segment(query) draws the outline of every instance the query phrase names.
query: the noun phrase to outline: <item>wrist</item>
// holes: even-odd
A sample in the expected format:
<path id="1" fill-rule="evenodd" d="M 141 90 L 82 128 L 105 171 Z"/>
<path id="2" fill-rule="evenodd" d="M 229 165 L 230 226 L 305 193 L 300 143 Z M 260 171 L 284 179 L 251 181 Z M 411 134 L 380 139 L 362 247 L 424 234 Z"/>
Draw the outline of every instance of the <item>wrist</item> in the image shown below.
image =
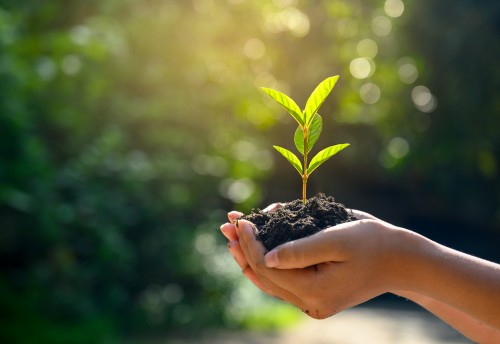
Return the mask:
<path id="1" fill-rule="evenodd" d="M 422 273 L 425 269 L 424 267 L 428 253 L 432 244 L 430 240 L 412 231 L 399 227 L 392 227 L 387 231 L 385 240 L 386 244 L 386 254 L 383 258 L 385 269 L 385 278 L 387 282 L 386 286 L 387 292 L 391 292 L 402 296 L 407 295 L 413 296 L 418 295 L 419 291 L 415 289 L 418 280 L 422 278 Z"/>

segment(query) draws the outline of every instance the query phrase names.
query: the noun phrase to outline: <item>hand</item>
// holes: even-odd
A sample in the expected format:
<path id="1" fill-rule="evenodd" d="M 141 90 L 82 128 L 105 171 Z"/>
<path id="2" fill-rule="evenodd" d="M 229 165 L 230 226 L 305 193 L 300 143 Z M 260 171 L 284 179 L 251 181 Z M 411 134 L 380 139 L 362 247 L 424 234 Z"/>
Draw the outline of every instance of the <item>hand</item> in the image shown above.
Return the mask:
<path id="1" fill-rule="evenodd" d="M 233 212 L 228 213 L 228 218 L 230 222 L 222 225 L 220 229 L 223 234 L 229 241 L 227 246 L 229 251 L 235 260 L 242 270 L 243 275 L 249 279 L 256 286 L 263 291 L 273 296 L 262 284 L 259 280 L 254 272 L 250 267 L 244 254 L 242 250 L 239 242 L 239 238 L 237 233 L 235 224 L 237 220 L 245 214 L 235 211 L 231 211 Z"/>
<path id="2" fill-rule="evenodd" d="M 240 246 L 238 235 L 236 232 L 235 224 L 238 219 L 244 215 L 244 214 L 237 211 L 230 211 L 227 215 L 229 222 L 222 225 L 220 229 L 229 242 L 227 245 L 229 251 L 238 265 L 239 265 L 244 276 L 250 280 L 255 286 L 264 292 L 272 296 L 276 296 L 271 291 L 266 289 L 259 280 L 255 273 L 248 264 L 247 259 Z M 263 212 L 272 212 L 277 210 L 282 207 L 283 207 L 284 203 L 273 203 L 265 208 Z"/>
<path id="3" fill-rule="evenodd" d="M 240 247 L 239 240 L 235 225 L 236 221 L 245 214 L 235 211 L 228 213 L 229 223 L 224 224 L 220 227 L 222 234 L 229 240 L 228 249 L 235 260 L 242 270 L 242 273 L 255 285 L 260 289 L 270 295 L 275 296 L 272 291 L 266 288 L 260 281 L 253 270 L 251 269 L 243 252 Z M 275 203 L 270 205 L 263 210 L 265 212 L 272 212 L 282 207 L 285 203 Z"/>
<path id="4" fill-rule="evenodd" d="M 498 289 L 500 282 L 500 265 L 461 253 L 438 244 L 413 232 L 392 225 L 364 212 L 352 210 L 353 215 L 360 220 L 327 229 L 310 237 L 281 245 L 264 256 L 264 248 L 255 238 L 250 222 L 240 221 L 240 229 L 231 224 L 225 224 L 221 228 L 230 241 L 230 250 L 248 278 L 264 291 L 290 302 L 315 318 L 323 318 L 387 291 L 409 298 L 438 316 L 475 342 L 494 343 L 500 341 L 500 325 L 497 311 L 500 304 Z M 233 212 L 228 215 L 231 222 L 243 214 Z M 269 210 L 278 205 L 272 205 Z"/>
<path id="5" fill-rule="evenodd" d="M 264 257 L 265 250 L 261 243 L 256 240 L 252 224 L 247 221 L 239 221 L 236 231 L 238 235 L 241 249 L 256 278 L 264 289 L 295 305 L 314 318 L 324 318 L 361 303 L 388 291 L 392 286 L 388 275 L 396 268 L 397 260 L 392 263 L 388 253 L 394 251 L 384 238 L 389 236 L 388 232 L 399 231 L 396 227 L 370 219 L 345 223 L 325 230 L 306 238 L 284 244 L 273 250 Z"/>
<path id="6" fill-rule="evenodd" d="M 256 269 L 256 263 L 255 259 L 249 261 L 239 241 L 239 236 L 234 221 L 244 214 L 237 212 L 230 212 L 228 215 L 230 222 L 223 225 L 221 229 L 224 235 L 228 238 L 229 242 L 228 246 L 229 250 L 242 270 L 244 275 L 259 288 L 268 294 L 285 300 L 294 304 L 308 313 L 312 316 L 317 318 L 329 316 L 347 307 L 336 307 L 335 311 L 330 311 L 324 310 L 319 307 L 312 314 L 308 309 L 315 303 L 319 303 L 321 298 L 321 293 L 313 293 L 309 293 L 310 289 L 309 285 L 313 281 L 308 281 L 303 288 L 303 293 L 307 293 L 307 295 L 300 295 L 300 292 L 296 292 L 299 296 L 284 288 L 280 287 L 259 270 Z M 337 272 L 339 264 L 334 264 L 330 261 L 335 258 L 328 255 L 321 255 L 305 259 L 317 259 L 313 261 L 292 261 L 288 255 L 289 251 L 285 249 L 283 258 L 287 259 L 287 263 L 276 268 L 285 268 L 291 264 L 297 264 L 293 267 L 304 267 L 320 263 L 312 269 L 305 269 L 306 273 L 313 271 L 316 277 L 324 278 L 318 271 L 324 271 L 327 266 L 327 271 L 333 270 Z M 360 269 L 356 268 L 356 264 L 346 264 L 347 254 L 342 257 L 337 257 L 338 261 L 336 263 L 343 262 L 341 272 L 348 275 L 348 269 L 345 269 L 346 266 L 351 267 L 357 270 L 355 275 L 358 276 L 360 281 L 364 279 L 359 273 Z M 359 219 L 365 219 L 390 225 L 377 219 L 371 215 L 357 210 L 352 210 L 352 214 Z M 379 294 L 373 287 L 370 291 L 370 297 L 361 294 L 357 295 L 357 300 L 355 305 Z M 269 205 L 264 211 L 274 211 L 283 205 L 282 203 Z M 326 286 L 318 285 L 318 289 L 322 290 L 324 294 L 329 293 L 330 286 Z M 267 264 L 270 265 L 270 258 L 278 258 L 272 254 L 279 252 L 274 250 L 267 257 Z M 244 227 L 253 225 L 246 221 L 239 221 Z M 370 242 L 375 244 L 375 240 L 358 240 L 363 243 Z M 313 299 L 310 304 L 302 299 L 301 297 Z M 260 247 L 263 256 L 263 249 L 253 236 L 256 245 Z M 365 268 L 373 264 L 361 264 L 361 268 Z M 296 284 L 293 280 L 284 283 L 289 284 Z M 367 259 L 369 263 L 373 263 L 374 259 Z M 370 221 L 363 222 L 370 227 Z M 344 229 L 344 233 L 353 223 Z M 369 284 L 362 282 L 361 284 L 368 286 Z M 360 244 L 353 245 L 362 248 Z M 343 292 L 337 288 L 339 294 Z M 292 255 L 297 258 L 299 256 L 294 254 Z M 298 270 L 293 272 L 298 275 Z M 375 281 L 375 279 L 369 278 L 369 280 Z M 366 239 L 364 234 L 359 233 Z M 300 276 L 295 278 L 304 279 Z M 310 297 L 311 294 L 315 295 L 315 297 Z M 303 260 L 306 255 L 302 255 Z M 372 270 L 373 274 L 377 270 Z M 340 280 L 344 277 L 338 277 Z"/>

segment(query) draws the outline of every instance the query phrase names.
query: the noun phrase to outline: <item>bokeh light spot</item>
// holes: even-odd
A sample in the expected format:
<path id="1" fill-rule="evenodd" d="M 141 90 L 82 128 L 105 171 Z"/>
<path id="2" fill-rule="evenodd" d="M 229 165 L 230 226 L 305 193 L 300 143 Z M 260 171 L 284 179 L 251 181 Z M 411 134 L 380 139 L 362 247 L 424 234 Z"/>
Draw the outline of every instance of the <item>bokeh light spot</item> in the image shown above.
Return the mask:
<path id="1" fill-rule="evenodd" d="M 64 73 L 68 75 L 74 75 L 78 73 L 80 71 L 82 63 L 79 57 L 75 55 L 70 54 L 70 55 L 65 56 L 62 61 L 62 66 L 61 66 Z"/>
<path id="2" fill-rule="evenodd" d="M 437 106 L 437 100 L 435 96 L 431 94 L 430 90 L 424 86 L 417 86 L 413 88 L 411 95 L 412 100 L 417 109 L 423 112 L 429 113 L 434 111 Z"/>
<path id="3" fill-rule="evenodd" d="M 389 142 L 387 148 L 388 153 L 393 157 L 397 159 L 401 159 L 409 153 L 410 146 L 407 140 L 401 137 L 393 137 Z"/>
<path id="4" fill-rule="evenodd" d="M 199 154 L 193 158 L 191 166 L 195 172 L 201 175 L 209 175 L 219 177 L 224 175 L 227 171 L 228 165 L 225 159 L 219 156 L 211 156 L 203 154 Z"/>
<path id="5" fill-rule="evenodd" d="M 427 103 L 431 101 L 432 96 L 429 89 L 427 87 L 423 86 L 415 86 L 417 87 L 413 88 L 412 93 L 411 92 L 412 99 L 415 105 L 419 106 L 423 106 L 427 104 Z"/>
<path id="6" fill-rule="evenodd" d="M 357 45 L 357 51 L 359 56 L 364 57 L 371 58 L 375 58 L 378 52 L 378 46 L 376 42 L 374 40 L 370 39 L 362 39 Z"/>
<path id="7" fill-rule="evenodd" d="M 403 58 L 398 61 L 398 74 L 400 79 L 403 83 L 410 84 L 414 83 L 417 79 L 418 77 L 418 71 L 412 58 Z"/>
<path id="8" fill-rule="evenodd" d="M 379 100 L 381 95 L 381 91 L 379 87 L 376 84 L 372 83 L 367 83 L 363 85 L 362 85 L 359 92 L 361 98 L 364 103 L 369 104 L 374 104 Z"/>
<path id="9" fill-rule="evenodd" d="M 204 233 L 197 236 L 195 242 L 195 247 L 198 252 L 203 255 L 209 255 L 213 253 L 215 251 L 216 247 L 216 243 L 215 239 L 212 234 L 208 233 Z"/>
<path id="10" fill-rule="evenodd" d="M 403 14 L 405 7 L 404 8 L 404 3 L 400 0 L 386 0 L 385 4 L 384 5 L 384 10 L 387 15 L 387 16 L 395 18 L 399 17 Z"/>
<path id="11" fill-rule="evenodd" d="M 353 76 L 358 79 L 363 79 L 368 77 L 372 75 L 374 71 L 375 67 L 375 64 L 370 60 L 366 58 L 362 57 L 363 58 L 356 58 L 351 61 L 350 66 L 350 71 Z"/>
<path id="12" fill-rule="evenodd" d="M 267 31 L 273 33 L 277 33 L 281 32 L 288 31 L 293 35 L 297 37 L 302 37 L 306 36 L 309 32 L 310 28 L 310 23 L 309 18 L 307 15 L 296 8 L 292 7 L 287 7 L 289 8 L 284 9 L 277 13 L 266 16 L 266 20 L 265 27 Z"/>
<path id="13" fill-rule="evenodd" d="M 40 57 L 36 63 L 35 67 L 37 72 L 41 79 L 45 81 L 49 81 L 53 79 L 56 75 L 57 73 L 57 69 L 55 64 L 53 60 L 49 57 Z"/>
<path id="14" fill-rule="evenodd" d="M 257 149 L 256 145 L 252 142 L 248 140 L 241 140 L 235 142 L 232 147 L 235 158 L 242 161 L 248 161 L 252 160 Z"/>
<path id="15" fill-rule="evenodd" d="M 378 16 L 377 16 L 373 19 L 371 24 L 372 30 L 375 34 L 382 37 L 385 36 L 389 35 L 392 29 L 392 24 L 391 20 L 387 17 L 382 15 Z"/>
<path id="16" fill-rule="evenodd" d="M 250 180 L 246 178 L 243 178 L 235 180 L 231 179 L 227 179 L 222 182 L 219 189 L 222 196 L 230 200 L 235 203 L 242 203 L 252 196 L 255 191 L 255 184 Z"/>
<path id="17" fill-rule="evenodd" d="M 251 38 L 253 39 L 250 39 L 245 42 L 243 50 L 246 57 L 250 59 L 255 60 L 260 58 L 264 56 L 265 52 L 265 47 L 264 43 L 260 40 L 255 38 Z"/>
<path id="18" fill-rule="evenodd" d="M 91 37 L 92 32 L 89 27 L 81 25 L 80 25 L 73 27 L 70 32 L 70 37 L 72 41 L 76 44 L 81 45 L 86 45 L 89 41 Z"/>

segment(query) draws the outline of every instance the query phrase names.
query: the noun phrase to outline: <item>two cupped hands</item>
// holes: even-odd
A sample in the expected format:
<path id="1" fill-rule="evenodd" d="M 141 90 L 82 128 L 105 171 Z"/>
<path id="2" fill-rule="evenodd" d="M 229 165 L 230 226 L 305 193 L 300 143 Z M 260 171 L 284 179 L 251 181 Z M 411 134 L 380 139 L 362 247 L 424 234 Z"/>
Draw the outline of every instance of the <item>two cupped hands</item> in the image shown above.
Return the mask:
<path id="1" fill-rule="evenodd" d="M 359 304 L 379 295 L 397 288 L 397 279 L 392 278 L 398 269 L 397 250 L 392 239 L 400 229 L 369 214 L 355 210 L 350 210 L 357 220 L 325 229 L 311 236 L 283 244 L 268 252 L 256 237 L 256 228 L 254 224 L 241 218 L 242 213 L 235 211 L 228 213 L 229 222 L 221 225 L 221 231 L 228 240 L 228 249 L 246 277 L 256 286 L 264 292 L 294 305 L 313 318 L 322 319 Z M 277 203 L 268 207 L 263 211 L 273 211 L 283 205 Z"/>

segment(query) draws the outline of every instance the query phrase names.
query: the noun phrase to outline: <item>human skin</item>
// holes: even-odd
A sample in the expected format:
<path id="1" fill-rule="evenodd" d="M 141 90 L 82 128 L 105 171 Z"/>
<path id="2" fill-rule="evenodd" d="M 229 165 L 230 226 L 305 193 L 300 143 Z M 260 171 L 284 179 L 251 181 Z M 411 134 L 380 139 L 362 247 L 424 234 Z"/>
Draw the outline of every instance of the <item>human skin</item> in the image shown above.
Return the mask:
<path id="1" fill-rule="evenodd" d="M 363 212 L 352 211 L 359 220 L 329 228 L 309 237 L 284 244 L 266 254 L 264 247 L 255 237 L 253 224 L 244 220 L 234 221 L 243 214 L 234 211 L 228 214 L 230 222 L 220 228 L 229 241 L 228 247 L 243 271 L 244 275 L 263 291 L 293 304 L 312 317 L 319 319 L 327 317 L 354 306 L 386 292 L 390 292 L 412 300 L 438 316 L 469 338 L 480 343 L 500 343 L 500 266 L 496 264 L 452 250 L 415 233 L 392 225 Z"/>

